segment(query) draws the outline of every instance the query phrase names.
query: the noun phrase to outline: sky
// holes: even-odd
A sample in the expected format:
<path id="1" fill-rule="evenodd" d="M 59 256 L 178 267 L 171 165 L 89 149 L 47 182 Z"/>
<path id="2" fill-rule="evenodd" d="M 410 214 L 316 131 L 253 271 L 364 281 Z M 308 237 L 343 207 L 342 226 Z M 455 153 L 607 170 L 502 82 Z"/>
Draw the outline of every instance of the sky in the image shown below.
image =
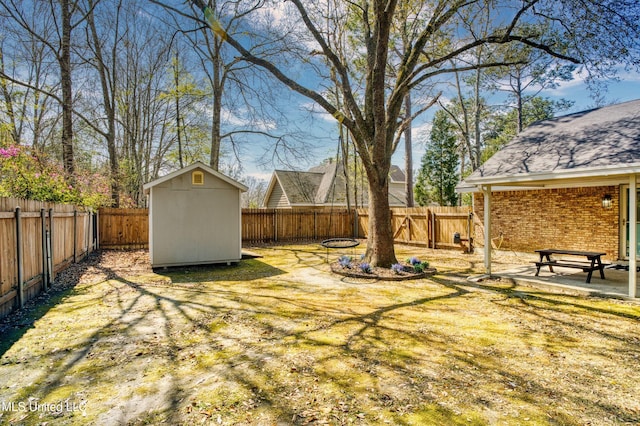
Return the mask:
<path id="1" fill-rule="evenodd" d="M 306 100 L 302 99 L 298 107 L 307 112 L 312 107 L 316 112 L 312 114 L 313 120 L 309 119 L 309 114 L 301 114 L 301 118 L 306 116 L 317 137 L 317 143 L 311 143 L 315 148 L 306 150 L 305 161 L 294 162 L 293 166 L 300 170 L 305 170 L 321 162 L 327 158 L 335 158 L 337 146 L 337 124 L 335 119 Z M 542 91 L 539 95 L 554 100 L 566 99 L 574 102 L 574 106 L 558 115 L 564 115 L 583 111 L 597 106 L 583 79 L 579 74 L 572 81 L 561 82 L 557 88 Z M 619 81 L 609 81 L 607 85 L 608 89 L 604 97 L 605 104 L 619 103 L 636 99 L 640 99 L 640 73 L 624 72 L 619 73 Z M 429 138 L 430 122 L 436 109 L 435 107 L 425 113 L 423 117 L 414 124 L 412 137 L 413 143 L 413 165 L 414 171 L 419 168 L 421 159 L 425 151 L 424 141 Z M 258 157 L 249 155 L 247 159 L 243 158 L 244 174 L 258 179 L 269 180 L 275 168 L 283 169 L 289 167 L 267 165 L 266 167 L 259 165 Z M 404 152 L 402 143 L 393 157 L 393 163 L 404 169 Z"/>

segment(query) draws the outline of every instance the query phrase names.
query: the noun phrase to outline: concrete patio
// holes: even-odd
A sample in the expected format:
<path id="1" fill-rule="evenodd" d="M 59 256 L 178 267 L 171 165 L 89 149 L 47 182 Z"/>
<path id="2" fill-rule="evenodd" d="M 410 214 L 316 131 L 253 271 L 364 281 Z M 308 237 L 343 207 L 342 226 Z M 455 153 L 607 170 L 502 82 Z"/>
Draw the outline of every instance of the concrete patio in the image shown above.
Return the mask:
<path id="1" fill-rule="evenodd" d="M 497 272 L 494 275 L 510 279 L 520 285 L 529 286 L 582 295 L 612 297 L 640 301 L 640 298 L 629 299 L 628 271 L 624 270 L 607 268 L 604 273 L 606 278 L 601 280 L 599 272 L 594 272 L 590 283 L 585 283 L 587 273 L 572 268 L 554 267 L 554 272 L 550 272 L 548 267 L 542 267 L 539 276 L 535 276 L 536 267 L 532 264 Z"/>
<path id="2" fill-rule="evenodd" d="M 554 266 L 554 272 L 550 272 L 548 267 L 541 267 L 539 276 L 535 276 L 536 272 L 535 262 L 540 258 L 534 253 L 527 253 L 504 250 L 492 250 L 492 275 L 512 280 L 519 285 L 576 295 L 610 297 L 636 301 L 640 302 L 640 298 L 629 299 L 628 271 L 609 267 L 605 268 L 605 279 L 601 279 L 598 271 L 594 272 L 590 283 L 586 283 L 587 273 L 577 269 Z M 476 281 L 486 277 L 486 275 L 471 276 L 470 281 Z M 476 249 L 476 255 L 483 256 L 482 248 Z M 618 260 L 617 264 L 627 264 Z M 613 263 L 607 260 L 606 263 Z M 635 294 L 640 294 L 639 290 Z"/>

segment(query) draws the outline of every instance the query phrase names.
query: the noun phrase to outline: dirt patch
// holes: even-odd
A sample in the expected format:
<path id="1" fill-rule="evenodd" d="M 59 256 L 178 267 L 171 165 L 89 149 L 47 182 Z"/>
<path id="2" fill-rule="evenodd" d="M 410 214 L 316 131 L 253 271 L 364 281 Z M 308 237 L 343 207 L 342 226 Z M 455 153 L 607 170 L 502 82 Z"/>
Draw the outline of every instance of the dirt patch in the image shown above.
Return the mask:
<path id="1" fill-rule="evenodd" d="M 640 310 L 638 303 L 566 295 L 518 287 L 507 281 L 487 280 L 470 284 L 466 276 L 481 271 L 481 257 L 400 246 L 399 258 L 419 256 L 439 271 L 431 277 L 398 282 L 366 281 L 332 275 L 325 251 L 316 244 L 254 248 L 263 257 L 244 260 L 235 266 L 194 267 L 151 272 L 145 252 L 107 252 L 68 273 L 72 283 L 25 327 L 11 335 L 0 356 L 0 424 L 104 424 L 349 425 L 532 424 L 536 425 L 637 424 L 640 420 L 640 370 L 640 342 L 637 332 Z"/>

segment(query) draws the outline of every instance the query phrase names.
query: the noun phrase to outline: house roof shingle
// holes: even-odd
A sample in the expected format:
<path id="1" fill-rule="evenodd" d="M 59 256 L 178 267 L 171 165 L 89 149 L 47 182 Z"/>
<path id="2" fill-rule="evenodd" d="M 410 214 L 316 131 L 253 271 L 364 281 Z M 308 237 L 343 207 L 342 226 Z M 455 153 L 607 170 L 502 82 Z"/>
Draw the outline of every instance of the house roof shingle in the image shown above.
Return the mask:
<path id="1" fill-rule="evenodd" d="M 533 179 L 537 176 L 548 178 L 550 176 L 569 177 L 580 172 L 591 171 L 625 169 L 631 167 L 640 166 L 640 99 L 550 119 L 534 123 L 527 128 L 467 178 L 459 187 L 495 182 L 506 183 L 517 181 L 519 177 Z"/>
<path id="2" fill-rule="evenodd" d="M 316 199 L 316 195 L 324 174 L 317 172 L 305 172 L 295 171 L 275 170 L 275 174 L 290 204 L 314 204 Z"/>
<path id="3" fill-rule="evenodd" d="M 345 182 L 341 164 L 334 162 L 327 162 L 306 171 L 297 171 L 275 170 L 264 203 L 265 207 L 269 202 L 269 197 L 273 190 L 273 186 L 279 184 L 287 199 L 290 206 L 329 205 L 346 205 L 347 200 Z M 390 185 L 389 192 L 389 200 L 391 205 L 403 205 L 405 201 L 405 194 L 403 189 Z M 390 174 L 392 182 L 399 183 L 398 179 L 404 179 L 404 174 L 400 168 L 393 165 Z M 359 195 L 365 205 L 368 201 L 367 191 Z M 353 187 L 350 192 L 353 199 Z"/>

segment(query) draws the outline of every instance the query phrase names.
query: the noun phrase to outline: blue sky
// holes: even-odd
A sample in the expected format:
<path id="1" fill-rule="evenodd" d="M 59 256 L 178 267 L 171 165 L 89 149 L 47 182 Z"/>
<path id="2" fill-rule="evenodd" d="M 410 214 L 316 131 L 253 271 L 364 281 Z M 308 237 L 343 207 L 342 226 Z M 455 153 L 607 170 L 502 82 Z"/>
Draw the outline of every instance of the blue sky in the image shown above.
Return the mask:
<path id="1" fill-rule="evenodd" d="M 315 112 L 311 114 L 306 113 L 300 113 L 300 120 L 308 120 L 308 128 L 314 128 L 313 133 L 317 135 L 314 139 L 314 149 L 308 148 L 305 153 L 305 159 L 295 163 L 298 169 L 305 170 L 329 157 L 335 157 L 337 145 L 337 123 L 331 116 L 325 113 L 317 106 L 313 106 L 310 101 L 300 98 L 298 107 L 307 112 L 311 107 Z M 573 80 L 561 83 L 557 88 L 543 91 L 539 95 L 556 100 L 565 99 L 575 102 L 573 107 L 561 115 L 578 112 L 595 107 L 596 103 L 583 80 L 579 75 Z M 640 98 L 640 74 L 629 72 L 620 72 L 619 81 L 608 81 L 608 89 L 604 98 L 606 104 L 623 102 Z M 418 169 L 421 158 L 425 150 L 424 142 L 429 136 L 430 123 L 435 107 L 429 111 L 414 125 L 413 134 L 413 154 L 414 170 Z M 244 174 L 268 181 L 272 173 L 274 166 L 261 167 L 257 164 L 257 155 L 243 158 Z M 404 151 L 401 145 L 393 158 L 393 163 L 404 168 Z M 306 126 L 301 122 L 302 127 Z"/>

